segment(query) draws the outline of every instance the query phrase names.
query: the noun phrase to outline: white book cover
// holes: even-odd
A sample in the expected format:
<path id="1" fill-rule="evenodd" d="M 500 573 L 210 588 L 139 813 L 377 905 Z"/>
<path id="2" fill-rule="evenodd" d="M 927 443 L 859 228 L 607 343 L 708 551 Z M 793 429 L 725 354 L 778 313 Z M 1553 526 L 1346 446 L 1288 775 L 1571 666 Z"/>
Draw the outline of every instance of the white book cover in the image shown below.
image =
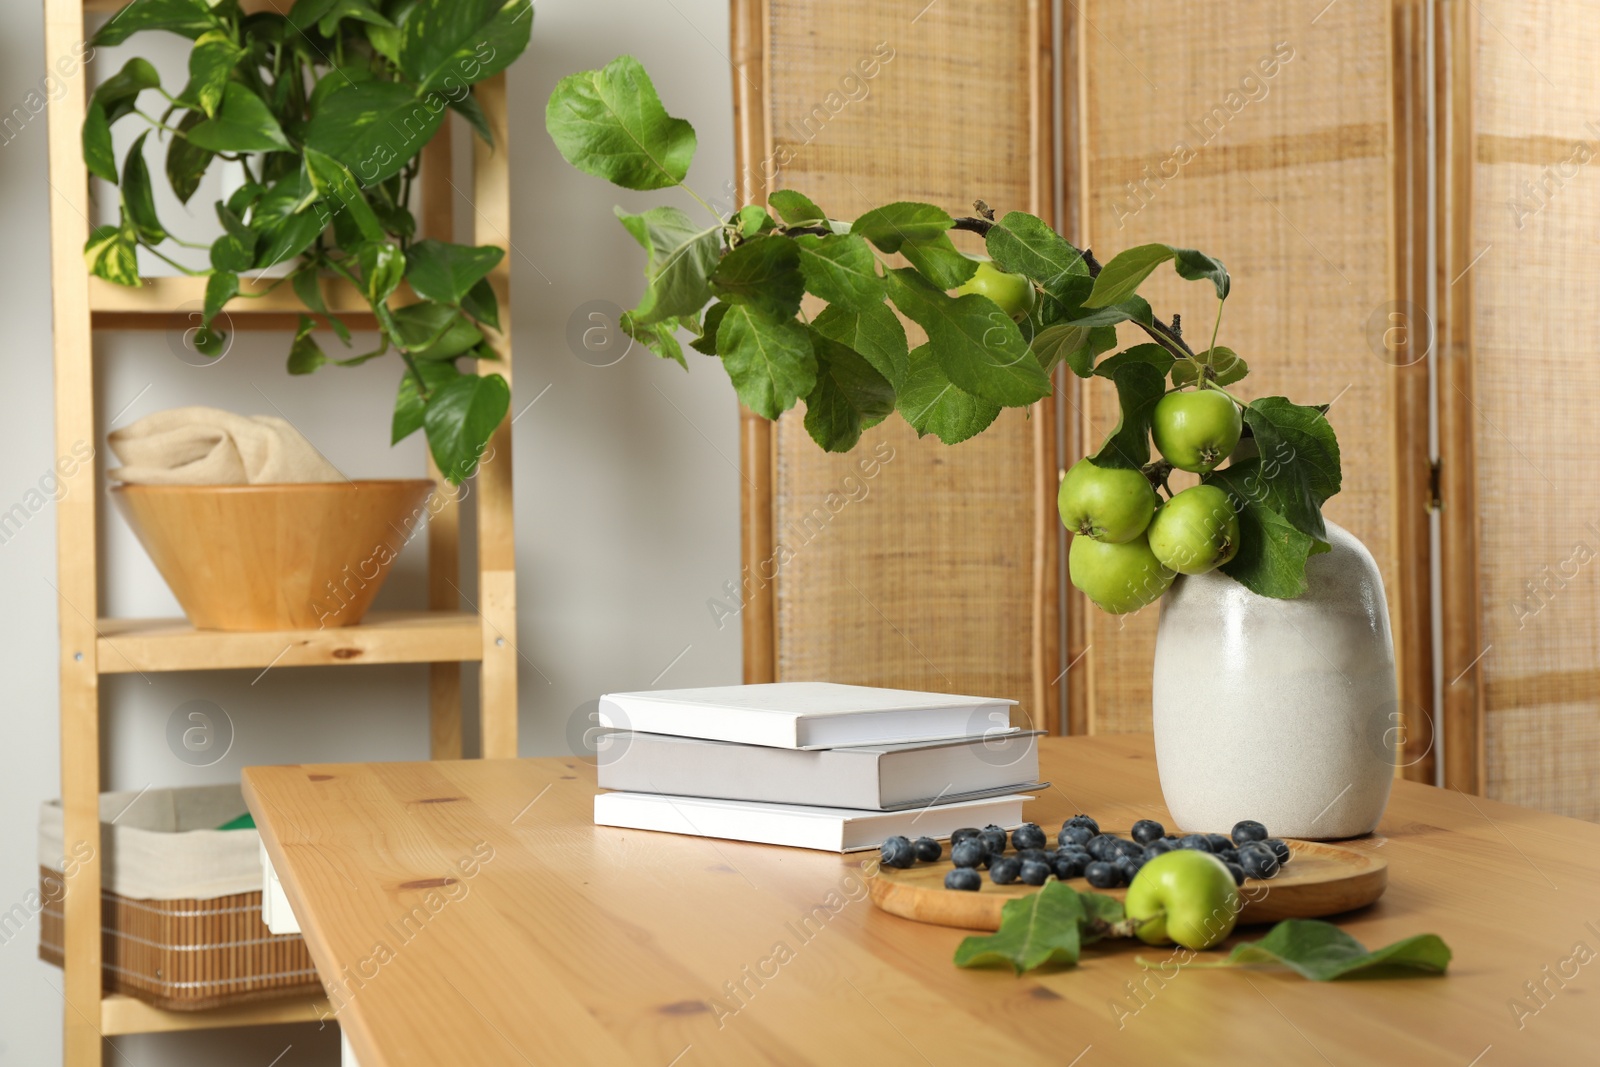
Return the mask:
<path id="1" fill-rule="evenodd" d="M 1014 700 L 891 689 L 822 682 L 786 682 L 736 686 L 607 694 L 600 699 L 598 714 L 603 725 L 616 729 L 801 749 L 912 742 L 974 736 L 1009 729 L 1009 710 Z"/>
<path id="2" fill-rule="evenodd" d="M 1022 805 L 1034 797 L 1017 794 L 889 812 L 609 791 L 595 796 L 594 821 L 598 825 L 843 852 L 875 848 L 892 835 L 945 837 L 962 826 L 996 824 L 1010 829 L 1022 823 Z"/>

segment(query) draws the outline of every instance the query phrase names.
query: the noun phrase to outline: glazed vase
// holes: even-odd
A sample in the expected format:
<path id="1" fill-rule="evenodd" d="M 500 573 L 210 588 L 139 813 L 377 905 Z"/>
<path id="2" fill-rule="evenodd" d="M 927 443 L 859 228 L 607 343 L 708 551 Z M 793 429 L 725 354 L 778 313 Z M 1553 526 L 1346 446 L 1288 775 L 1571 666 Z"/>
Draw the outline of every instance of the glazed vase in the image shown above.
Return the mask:
<path id="1" fill-rule="evenodd" d="M 1228 832 L 1237 821 L 1250 818 L 1264 823 L 1274 836 L 1308 839 L 1345 839 L 1374 831 L 1386 805 L 1393 779 L 1399 731 L 1395 660 L 1383 584 L 1372 554 L 1350 532 L 1327 522 L 1329 550 L 1307 560 L 1308 592 L 1292 600 L 1262 597 L 1221 573 L 1178 577 L 1162 600 L 1154 661 L 1153 724 L 1160 782 L 1169 812 L 1184 832 Z"/>

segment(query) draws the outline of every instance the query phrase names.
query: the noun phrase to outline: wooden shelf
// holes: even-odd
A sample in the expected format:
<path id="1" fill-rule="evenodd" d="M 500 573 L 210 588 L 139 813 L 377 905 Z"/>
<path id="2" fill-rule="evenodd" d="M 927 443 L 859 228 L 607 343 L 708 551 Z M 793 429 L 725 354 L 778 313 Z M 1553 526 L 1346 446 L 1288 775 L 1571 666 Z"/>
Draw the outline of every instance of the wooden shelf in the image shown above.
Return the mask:
<path id="1" fill-rule="evenodd" d="M 95 329 L 189 329 L 199 325 L 206 281 L 204 277 L 173 276 L 145 278 L 138 289 L 114 284 L 98 277 L 89 277 L 89 308 Z M 273 279 L 252 280 L 240 278 L 241 293 L 262 295 L 237 297 L 223 305 L 225 319 L 215 324 L 224 329 L 293 329 L 307 311 L 287 281 L 272 289 Z M 349 283 L 336 277 L 323 280 L 325 305 L 353 330 L 375 330 L 375 320 L 363 296 Z M 407 284 L 403 284 L 389 302 L 400 306 L 418 299 Z M 328 327 L 323 316 L 312 315 L 323 329 Z"/>
<path id="2" fill-rule="evenodd" d="M 100 1032 L 106 1036 L 196 1030 L 287 1023 L 312 1023 L 332 1012 L 325 998 L 286 997 L 203 1011 L 170 1011 L 155 1007 L 135 998 L 118 994 L 108 994 L 101 1001 Z"/>
<path id="3" fill-rule="evenodd" d="M 483 621 L 477 614 L 457 611 L 372 612 L 361 625 L 339 628 L 235 633 L 197 630 L 182 619 L 100 619 L 97 625 L 97 660 L 101 674 L 297 666 L 474 661 L 483 659 Z"/>

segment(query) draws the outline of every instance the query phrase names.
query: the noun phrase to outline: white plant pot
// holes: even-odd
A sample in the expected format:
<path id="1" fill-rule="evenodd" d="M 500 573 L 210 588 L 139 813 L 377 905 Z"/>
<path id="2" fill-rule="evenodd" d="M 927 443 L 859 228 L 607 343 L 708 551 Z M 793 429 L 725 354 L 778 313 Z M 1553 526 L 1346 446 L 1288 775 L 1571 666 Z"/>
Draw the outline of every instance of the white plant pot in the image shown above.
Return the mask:
<path id="1" fill-rule="evenodd" d="M 1310 557 L 1307 566 L 1308 592 L 1293 601 L 1261 597 L 1221 573 L 1178 578 L 1162 600 L 1154 661 L 1153 722 L 1160 783 L 1170 813 L 1184 831 L 1227 833 L 1239 819 L 1258 819 L 1276 836 L 1309 839 L 1342 839 L 1374 831 L 1386 805 L 1393 779 L 1399 732 L 1395 661 L 1382 579 L 1370 552 L 1346 529 L 1327 523 L 1330 551 Z"/>

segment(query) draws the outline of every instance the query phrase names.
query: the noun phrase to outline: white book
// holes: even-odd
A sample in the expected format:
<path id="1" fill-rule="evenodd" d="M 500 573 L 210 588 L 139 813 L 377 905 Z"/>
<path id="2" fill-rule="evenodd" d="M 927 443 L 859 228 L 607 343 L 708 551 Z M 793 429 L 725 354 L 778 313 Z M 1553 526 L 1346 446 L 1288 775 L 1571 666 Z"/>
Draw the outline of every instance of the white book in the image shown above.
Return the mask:
<path id="1" fill-rule="evenodd" d="M 1022 823 L 1022 803 L 1035 798 L 1018 794 L 891 812 L 671 796 L 625 792 L 596 794 L 594 821 L 599 825 L 843 852 L 875 848 L 892 835 L 945 837 L 960 827 L 996 824 L 1010 829 Z"/>
<path id="2" fill-rule="evenodd" d="M 788 682 L 735 686 L 609 694 L 599 698 L 598 716 L 602 724 L 615 729 L 684 736 L 793 749 L 900 743 L 986 735 L 1008 730 L 1011 700 L 954 695 L 819 682 Z"/>
<path id="3" fill-rule="evenodd" d="M 1030 791 L 1040 787 L 1036 731 L 1014 731 L 985 736 L 894 745 L 850 746 L 816 750 L 788 749 L 668 735 L 616 731 L 603 736 L 597 746 L 598 782 L 600 788 L 636 792 L 861 809 L 891 810 Z"/>

